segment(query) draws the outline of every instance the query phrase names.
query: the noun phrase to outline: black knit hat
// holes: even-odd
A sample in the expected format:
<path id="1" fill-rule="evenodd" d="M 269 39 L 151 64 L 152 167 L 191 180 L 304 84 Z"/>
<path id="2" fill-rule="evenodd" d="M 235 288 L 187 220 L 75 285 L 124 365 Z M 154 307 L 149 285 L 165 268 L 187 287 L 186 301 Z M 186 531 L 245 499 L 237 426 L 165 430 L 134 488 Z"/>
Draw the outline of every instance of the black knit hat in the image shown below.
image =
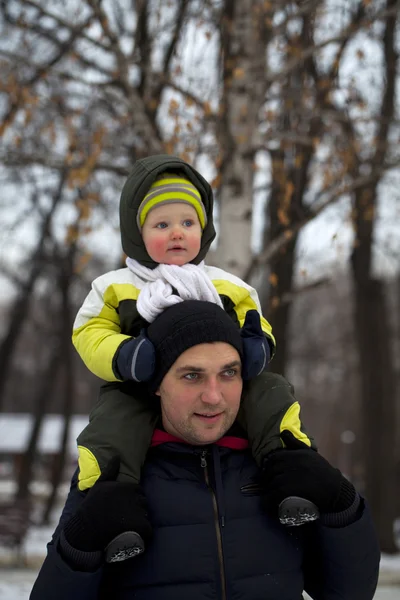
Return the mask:
<path id="1" fill-rule="evenodd" d="M 241 358 L 243 351 L 239 325 L 233 321 L 223 309 L 217 305 L 208 301 L 188 300 L 176 304 L 162 312 L 147 329 L 147 336 L 156 348 L 156 361 L 155 374 L 149 385 L 151 391 L 156 391 L 167 372 L 182 353 L 188 349 L 199 344 L 215 342 L 226 342 L 237 350 Z"/>

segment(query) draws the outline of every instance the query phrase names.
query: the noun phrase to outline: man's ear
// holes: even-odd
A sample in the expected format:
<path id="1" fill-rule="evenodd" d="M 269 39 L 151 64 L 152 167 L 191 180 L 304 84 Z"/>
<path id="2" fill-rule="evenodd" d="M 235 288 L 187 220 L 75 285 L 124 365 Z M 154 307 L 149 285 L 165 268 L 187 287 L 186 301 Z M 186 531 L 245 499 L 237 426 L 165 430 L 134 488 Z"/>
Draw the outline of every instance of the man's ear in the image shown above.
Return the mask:
<path id="1" fill-rule="evenodd" d="M 155 395 L 160 396 L 161 396 L 160 389 L 159 387 L 155 392 Z"/>

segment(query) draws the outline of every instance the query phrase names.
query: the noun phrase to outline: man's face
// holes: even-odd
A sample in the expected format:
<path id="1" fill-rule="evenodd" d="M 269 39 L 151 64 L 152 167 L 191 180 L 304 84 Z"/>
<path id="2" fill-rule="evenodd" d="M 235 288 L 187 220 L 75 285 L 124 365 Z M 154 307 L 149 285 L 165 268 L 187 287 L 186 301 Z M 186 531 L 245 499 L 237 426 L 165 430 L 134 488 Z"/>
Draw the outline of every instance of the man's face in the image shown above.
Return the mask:
<path id="1" fill-rule="evenodd" d="M 230 345 L 223 342 L 217 342 L 196 345 L 182 353 L 165 376 L 157 393 L 160 397 L 163 424 L 166 431 L 194 445 L 203 445 L 213 443 L 222 437 L 235 421 L 239 408 L 242 390 L 241 363 L 239 353 Z"/>
<path id="2" fill-rule="evenodd" d="M 193 260 L 199 253 L 201 246 L 202 229 L 196 211 L 193 207 L 185 203 L 173 203 L 169 204 L 162 204 L 152 209 L 148 214 L 142 228 L 142 236 L 149 256 L 157 263 L 181 266 Z"/>

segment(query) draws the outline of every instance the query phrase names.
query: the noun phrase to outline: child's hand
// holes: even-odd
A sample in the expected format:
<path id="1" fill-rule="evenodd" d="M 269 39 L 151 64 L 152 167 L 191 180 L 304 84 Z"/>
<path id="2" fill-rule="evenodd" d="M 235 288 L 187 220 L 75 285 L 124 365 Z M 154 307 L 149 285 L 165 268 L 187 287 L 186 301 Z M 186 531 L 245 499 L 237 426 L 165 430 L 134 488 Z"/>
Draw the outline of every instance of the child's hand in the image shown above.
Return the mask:
<path id="1" fill-rule="evenodd" d="M 146 382 L 150 380 L 154 373 L 155 367 L 155 348 L 151 341 L 147 338 L 145 330 L 143 328 L 140 334 L 137 338 L 133 338 L 120 346 L 117 357 L 117 368 L 122 379 L 125 380 L 133 380 L 137 382 Z"/>
<path id="2" fill-rule="evenodd" d="M 343 475 L 318 453 L 294 437 L 292 432 L 285 430 L 280 435 L 286 447 L 271 452 L 264 461 L 264 467 L 262 473 L 262 485 L 263 489 L 262 500 L 263 505 L 266 510 L 276 510 L 284 499 L 293 496 L 304 498 L 315 504 L 321 513 L 335 513 L 347 510 L 355 503 L 357 495 L 355 488 Z"/>
<path id="3" fill-rule="evenodd" d="M 247 312 L 244 324 L 242 328 L 241 333 L 243 344 L 243 355 L 242 376 L 244 380 L 248 380 L 254 378 L 262 372 L 268 364 L 270 357 L 270 348 L 266 337 L 261 327 L 261 322 L 259 313 L 255 310 L 251 310 Z"/>
<path id="4" fill-rule="evenodd" d="M 146 545 L 152 536 L 152 528 L 148 519 L 146 499 L 141 488 L 138 484 L 116 481 L 119 470 L 120 460 L 115 456 L 109 461 L 100 477 L 89 491 L 75 513 L 64 527 L 64 535 L 66 540 L 71 547 L 82 552 L 92 552 L 103 551 L 114 538 L 122 533 L 129 531 L 137 532 Z"/>

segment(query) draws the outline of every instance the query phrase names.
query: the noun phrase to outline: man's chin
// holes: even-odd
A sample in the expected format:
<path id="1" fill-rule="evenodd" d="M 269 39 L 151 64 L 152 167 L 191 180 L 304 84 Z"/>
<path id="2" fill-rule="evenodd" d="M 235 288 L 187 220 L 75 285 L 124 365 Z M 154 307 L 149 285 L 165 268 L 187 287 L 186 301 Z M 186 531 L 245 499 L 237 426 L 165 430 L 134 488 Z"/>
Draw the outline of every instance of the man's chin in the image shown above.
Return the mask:
<path id="1" fill-rule="evenodd" d="M 191 442 L 199 445 L 205 445 L 212 444 L 216 442 L 224 436 L 230 427 L 230 425 L 223 424 L 217 427 L 202 428 L 197 430 L 193 431 L 193 436 L 196 440 L 196 442 Z"/>

